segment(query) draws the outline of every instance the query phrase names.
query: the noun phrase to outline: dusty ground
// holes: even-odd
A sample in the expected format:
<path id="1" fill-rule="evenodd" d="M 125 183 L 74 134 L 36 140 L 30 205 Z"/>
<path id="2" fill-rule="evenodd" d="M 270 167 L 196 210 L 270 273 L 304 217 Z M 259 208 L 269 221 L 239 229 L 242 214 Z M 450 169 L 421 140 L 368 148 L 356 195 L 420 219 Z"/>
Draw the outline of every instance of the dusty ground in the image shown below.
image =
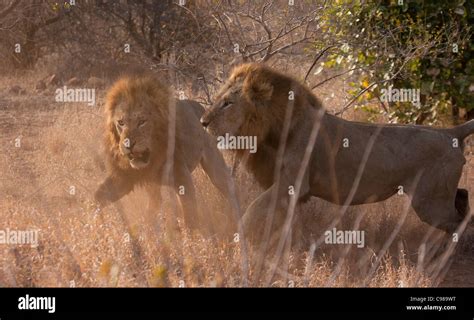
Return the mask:
<path id="1" fill-rule="evenodd" d="M 210 232 L 205 236 L 187 234 L 169 227 L 163 219 L 173 214 L 173 202 L 169 198 L 164 205 L 163 212 L 152 221 L 143 215 L 147 199 L 142 190 L 137 190 L 114 206 L 106 208 L 99 214 L 94 213 L 91 198 L 96 187 L 105 176 L 104 164 L 101 159 L 101 129 L 102 123 L 101 100 L 93 108 L 81 103 L 58 103 L 54 101 L 54 91 L 34 92 L 34 81 L 20 83 L 26 90 L 25 94 L 10 93 L 6 84 L 0 92 L 0 173 L 0 229 L 40 229 L 40 240 L 37 248 L 0 244 L 0 286 L 241 286 L 240 245 L 222 234 L 221 227 L 226 218 L 227 209 L 222 198 L 199 169 L 195 174 L 201 211 L 208 214 Z M 276 277 L 250 282 L 251 285 L 298 286 L 474 286 L 474 240 L 472 227 L 469 227 L 445 265 L 442 261 L 443 252 L 451 241 L 438 232 L 421 223 L 413 212 L 409 212 L 400 232 L 389 246 L 386 254 L 381 254 L 381 250 L 403 214 L 406 198 L 395 197 L 383 203 L 350 208 L 341 225 L 349 228 L 359 216 L 362 229 L 366 230 L 366 248 L 322 246 L 313 253 L 310 248 L 311 239 L 320 235 L 338 211 L 338 207 L 317 199 L 312 200 L 299 210 L 299 215 L 305 223 L 302 245 L 292 251 L 279 266 Z M 253 180 L 243 172 L 239 170 L 238 179 L 245 207 L 259 192 Z M 470 202 L 474 204 L 474 158 L 470 156 L 461 182 L 462 186 L 470 190 Z M 97 90 L 99 97 L 103 97 L 104 90 Z M 2 79 L 1 83 L 11 83 L 10 79 Z M 257 272 L 252 266 L 251 276 Z"/>

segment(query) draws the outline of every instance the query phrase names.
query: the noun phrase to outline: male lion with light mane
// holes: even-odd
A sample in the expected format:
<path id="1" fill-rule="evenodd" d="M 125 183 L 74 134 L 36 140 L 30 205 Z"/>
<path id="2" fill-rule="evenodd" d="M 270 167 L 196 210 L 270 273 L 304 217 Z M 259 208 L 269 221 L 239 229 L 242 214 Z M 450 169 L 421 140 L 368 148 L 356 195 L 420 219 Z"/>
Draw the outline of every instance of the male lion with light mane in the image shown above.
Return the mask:
<path id="1" fill-rule="evenodd" d="M 245 64 L 235 68 L 219 93 L 214 104 L 201 118 L 201 122 L 213 135 L 257 136 L 257 152 L 252 154 L 241 150 L 234 151 L 239 159 L 245 156 L 246 167 L 266 191 L 251 203 L 243 218 L 244 230 L 255 239 L 261 234 L 267 220 L 267 213 L 272 204 L 272 198 L 276 200 L 273 222 L 278 228 L 283 225 L 291 198 L 298 195 L 298 202 L 313 196 L 338 204 L 357 205 L 385 200 L 401 190 L 411 196 L 411 205 L 422 221 L 450 233 L 454 231 L 469 212 L 468 190 L 457 188 L 465 160 L 463 153 L 463 139 L 474 132 L 474 120 L 453 128 L 445 129 L 414 125 L 374 124 L 347 121 L 325 112 L 320 101 L 303 85 L 291 78 L 260 64 Z M 299 194 L 290 195 L 289 188 L 296 186 L 298 174 L 300 183 Z M 283 144 L 281 166 L 277 166 L 278 150 Z M 303 163 L 307 147 L 308 151 L 307 167 Z M 315 132 L 311 143 L 310 136 Z M 286 131 L 286 140 L 282 139 Z"/>
<path id="2" fill-rule="evenodd" d="M 152 186 L 171 185 L 179 196 L 186 226 L 190 228 L 196 228 L 196 198 L 191 174 L 199 163 L 213 183 L 231 203 L 234 209 L 238 211 L 230 173 L 216 145 L 216 140 L 205 132 L 198 120 L 205 110 L 199 103 L 187 100 L 175 100 L 170 89 L 151 76 L 124 77 L 114 84 L 107 94 L 105 110 L 106 118 L 106 128 L 105 141 L 108 171 L 109 175 L 95 193 L 95 198 L 101 207 L 118 200 L 131 191 L 137 184 L 149 187 L 151 207 L 157 207 L 160 195 Z M 172 151 L 170 171 L 172 179 L 166 177 L 168 147 Z M 174 131 L 169 121 L 170 111 L 175 109 L 175 122 Z M 174 144 L 168 145 L 169 132 L 174 132 Z"/>

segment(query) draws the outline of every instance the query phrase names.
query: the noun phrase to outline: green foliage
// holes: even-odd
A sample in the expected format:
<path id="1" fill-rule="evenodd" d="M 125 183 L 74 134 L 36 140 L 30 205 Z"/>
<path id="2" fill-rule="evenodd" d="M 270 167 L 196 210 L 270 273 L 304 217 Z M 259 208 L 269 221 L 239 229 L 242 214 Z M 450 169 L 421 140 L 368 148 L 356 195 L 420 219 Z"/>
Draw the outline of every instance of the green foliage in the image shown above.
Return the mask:
<path id="1" fill-rule="evenodd" d="M 323 37 L 314 44 L 314 49 L 319 50 L 332 41 L 337 47 L 324 63 L 324 68 L 336 68 L 355 69 L 355 76 L 357 80 L 351 93 L 355 96 L 370 84 L 377 83 L 357 100 L 357 106 L 373 114 L 385 110 L 366 106 L 366 102 L 376 97 L 378 101 L 382 95 L 381 91 L 390 85 L 395 88 L 420 89 L 422 104 L 416 105 L 410 102 L 386 102 L 385 106 L 393 122 L 435 122 L 453 106 L 469 110 L 474 109 L 474 45 L 471 39 L 474 28 L 474 3 L 459 0 L 448 2 L 443 0 L 379 1 L 361 5 L 361 1 L 338 0 L 327 12 L 319 24 Z"/>

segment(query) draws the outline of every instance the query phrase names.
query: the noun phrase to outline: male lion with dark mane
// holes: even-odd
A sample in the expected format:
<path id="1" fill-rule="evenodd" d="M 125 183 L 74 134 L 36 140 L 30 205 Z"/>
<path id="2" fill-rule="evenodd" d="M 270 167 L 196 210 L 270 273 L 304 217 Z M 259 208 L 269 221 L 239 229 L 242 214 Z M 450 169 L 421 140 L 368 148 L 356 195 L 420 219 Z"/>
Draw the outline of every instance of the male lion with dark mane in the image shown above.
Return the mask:
<path id="1" fill-rule="evenodd" d="M 101 207 L 118 200 L 131 191 L 137 185 L 144 185 L 148 187 L 152 209 L 158 205 L 160 195 L 153 186 L 169 185 L 174 188 L 179 197 L 183 212 L 186 226 L 190 228 L 196 228 L 196 198 L 191 173 L 200 163 L 212 182 L 231 203 L 234 209 L 238 211 L 238 205 L 229 171 L 216 145 L 215 139 L 206 133 L 198 121 L 205 109 L 197 102 L 186 100 L 175 100 L 170 89 L 152 76 L 123 77 L 113 85 L 107 94 L 105 110 L 106 118 L 106 128 L 105 141 L 108 171 L 109 175 L 94 194 L 96 200 Z M 167 167 L 172 179 L 167 177 Z"/>
<path id="2" fill-rule="evenodd" d="M 463 139 L 474 132 L 474 120 L 453 128 L 446 129 L 412 125 L 374 124 L 348 121 L 325 112 L 320 101 L 303 85 L 294 79 L 260 64 L 245 64 L 235 68 L 219 93 L 214 104 L 201 118 L 201 122 L 213 135 L 253 136 L 257 138 L 257 153 L 236 150 L 237 158 L 245 157 L 246 167 L 266 191 L 251 203 L 243 218 L 244 229 L 254 240 L 260 236 L 267 220 L 268 212 L 274 212 L 273 225 L 280 228 L 287 217 L 287 209 L 292 200 L 298 202 L 313 196 L 338 204 L 357 205 L 385 200 L 401 190 L 410 196 L 412 207 L 422 221 L 450 233 L 454 231 L 469 213 L 468 190 L 457 188 L 465 160 L 463 153 Z M 297 190 L 294 194 L 288 190 Z"/>

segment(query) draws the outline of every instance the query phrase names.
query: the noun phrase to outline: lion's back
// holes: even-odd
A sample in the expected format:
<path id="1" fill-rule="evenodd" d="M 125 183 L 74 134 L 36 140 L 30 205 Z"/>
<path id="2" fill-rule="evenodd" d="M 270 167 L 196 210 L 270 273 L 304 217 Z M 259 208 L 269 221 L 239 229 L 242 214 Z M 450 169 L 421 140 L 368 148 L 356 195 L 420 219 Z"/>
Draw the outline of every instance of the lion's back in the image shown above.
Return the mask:
<path id="1" fill-rule="evenodd" d="M 187 109 L 192 111 L 199 120 L 203 114 L 204 114 L 205 110 L 203 106 L 199 103 L 195 101 L 191 100 L 178 100 L 177 104 L 179 109 L 180 108 Z"/>

